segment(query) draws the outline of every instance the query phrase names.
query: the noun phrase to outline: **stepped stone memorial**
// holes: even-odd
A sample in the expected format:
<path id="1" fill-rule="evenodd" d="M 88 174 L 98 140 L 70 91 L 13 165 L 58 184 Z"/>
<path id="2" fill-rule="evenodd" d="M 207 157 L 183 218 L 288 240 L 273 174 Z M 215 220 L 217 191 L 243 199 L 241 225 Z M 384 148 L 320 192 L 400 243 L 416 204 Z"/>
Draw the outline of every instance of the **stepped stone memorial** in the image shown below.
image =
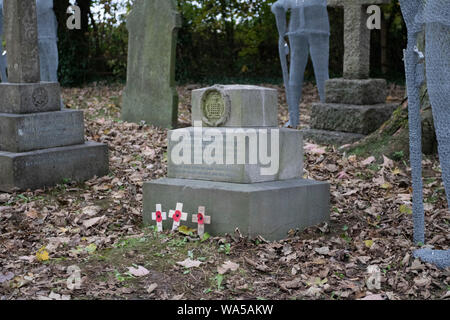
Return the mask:
<path id="1" fill-rule="evenodd" d="M 212 87 L 192 91 L 192 115 L 194 127 L 179 129 L 170 131 L 168 137 L 168 177 L 144 183 L 144 223 L 152 224 L 152 212 L 157 204 L 161 204 L 164 211 L 173 208 L 177 202 L 184 203 L 183 210 L 190 213 L 197 213 L 198 206 L 205 207 L 212 222 L 207 231 L 212 234 L 233 233 L 237 227 L 244 234 L 254 238 L 260 235 L 269 240 L 284 239 L 290 230 L 302 229 L 329 220 L 330 210 L 330 188 L 328 183 L 302 179 L 303 173 L 303 139 L 301 131 L 285 128 L 277 128 L 277 90 L 255 86 L 233 85 L 217 85 Z M 187 225 L 195 229 L 195 224 L 188 219 Z"/>
<path id="2" fill-rule="evenodd" d="M 355 142 L 378 129 L 389 118 L 398 105 L 386 103 L 387 93 L 387 85 L 386 80 L 369 78 L 370 62 L 370 41 L 371 31 L 367 25 L 368 18 L 367 7 L 373 4 L 377 5 L 390 3 L 390 0 L 329 0 L 328 5 L 333 6 L 342 6 L 344 10 L 344 65 L 343 78 L 327 80 L 325 84 L 325 93 L 326 97 L 324 103 L 316 103 L 312 105 L 310 129 L 303 130 L 305 137 L 318 143 L 342 145 Z"/>
<path id="3" fill-rule="evenodd" d="M 138 123 L 144 121 L 150 125 L 167 128 L 173 128 L 177 126 L 178 108 L 178 96 L 175 85 L 175 65 L 177 33 L 181 25 L 181 19 L 179 14 L 176 10 L 176 0 L 137 0 L 127 20 L 127 26 L 129 33 L 129 39 L 127 81 L 122 100 L 122 120 Z"/>
<path id="4" fill-rule="evenodd" d="M 36 0 L 3 0 L 4 30 L 6 37 L 6 47 L 8 51 L 8 83 L 0 83 L 0 191 L 10 192 L 16 190 L 35 189 L 60 183 L 66 179 L 81 181 L 97 176 L 102 176 L 108 174 L 108 147 L 104 144 L 84 141 L 84 131 L 83 112 L 75 110 L 60 110 L 60 88 L 57 82 L 41 82 L 37 25 Z"/>

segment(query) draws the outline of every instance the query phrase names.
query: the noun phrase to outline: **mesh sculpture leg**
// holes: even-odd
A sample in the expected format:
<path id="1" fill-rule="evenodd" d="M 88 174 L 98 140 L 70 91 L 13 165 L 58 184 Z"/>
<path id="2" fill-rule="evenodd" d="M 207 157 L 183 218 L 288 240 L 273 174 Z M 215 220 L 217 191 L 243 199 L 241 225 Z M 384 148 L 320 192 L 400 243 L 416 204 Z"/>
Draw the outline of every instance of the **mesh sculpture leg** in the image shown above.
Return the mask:
<path id="1" fill-rule="evenodd" d="M 302 96 L 302 91 L 304 78 L 304 74 L 309 55 L 309 45 L 307 36 L 302 35 L 289 36 L 291 48 L 291 58 L 290 75 L 288 92 L 289 92 L 288 100 L 289 112 L 289 124 L 295 129 L 299 124 L 299 106 Z"/>
<path id="2" fill-rule="evenodd" d="M 321 102 L 325 102 L 325 83 L 329 78 L 329 36 L 324 34 L 313 34 L 309 35 L 309 39 L 311 58 L 313 63 L 316 81 L 318 89 Z"/>
<path id="3" fill-rule="evenodd" d="M 40 59 L 40 63 L 41 69 L 40 68 L 41 78 L 42 81 L 54 82 L 58 82 L 57 74 L 58 64 L 58 50 L 57 45 L 56 40 L 39 40 Z"/>
<path id="4" fill-rule="evenodd" d="M 450 103 L 450 83 L 448 79 L 450 72 L 450 26 L 446 26 L 438 23 L 431 23 L 426 25 L 426 53 L 427 65 L 426 70 L 428 86 L 428 90 L 431 102 L 438 143 L 439 156 L 443 179 L 448 203 L 450 203 Z M 450 267 L 450 250 L 441 250 L 421 249 L 414 252 L 414 256 L 419 258 L 423 261 L 431 263 L 442 269 Z"/>
<path id="5" fill-rule="evenodd" d="M 7 82 L 7 73 L 6 75 L 7 64 L 6 55 L 3 55 L 3 47 L 1 43 L 1 37 L 2 35 L 0 33 L 0 78 L 1 82 Z"/>
<path id="6" fill-rule="evenodd" d="M 439 158 L 442 171 L 443 180 L 446 192 L 447 200 L 450 204 L 450 79 L 450 26 L 446 26 L 436 23 L 427 24 L 426 31 L 426 36 L 427 42 L 426 47 L 428 91 L 432 108 L 438 143 Z"/>

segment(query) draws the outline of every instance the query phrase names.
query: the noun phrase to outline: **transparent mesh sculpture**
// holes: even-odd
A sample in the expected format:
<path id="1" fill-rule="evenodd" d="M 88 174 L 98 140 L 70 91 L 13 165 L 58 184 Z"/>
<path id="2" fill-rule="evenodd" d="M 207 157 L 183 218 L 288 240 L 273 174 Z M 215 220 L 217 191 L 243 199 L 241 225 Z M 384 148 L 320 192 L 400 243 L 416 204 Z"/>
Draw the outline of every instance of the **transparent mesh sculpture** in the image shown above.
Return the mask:
<path id="1" fill-rule="evenodd" d="M 59 60 L 57 42 L 57 26 L 58 26 L 55 14 L 53 10 L 53 0 L 37 0 L 37 9 L 38 31 L 38 39 L 40 55 L 40 65 L 41 81 L 58 82 L 57 76 L 58 64 Z"/>
<path id="2" fill-rule="evenodd" d="M 405 65 L 409 106 L 410 153 L 413 183 L 413 207 L 414 239 L 416 243 L 425 243 L 425 228 L 422 183 L 422 167 L 420 99 L 420 90 L 426 75 L 428 91 L 432 108 L 438 144 L 439 157 L 442 170 L 442 175 L 448 203 L 450 203 L 450 0 L 400 0 L 401 8 L 408 30 L 408 46 L 405 52 Z M 427 262 L 433 263 L 442 269 L 450 266 L 450 250 L 441 250 L 421 249 L 415 251 L 414 255 Z M 417 49 L 418 36 L 425 29 L 425 55 Z"/>
<path id="3" fill-rule="evenodd" d="M 0 0 L 0 81 L 3 82 L 7 82 L 7 77 L 6 73 L 7 65 L 6 56 L 4 53 L 3 44 L 2 39 L 3 41 L 3 2 L 4 1 Z"/>
<path id="4" fill-rule="evenodd" d="M 299 123 L 299 104 L 301 100 L 305 69 L 310 55 L 313 63 L 316 81 L 321 101 L 325 101 L 325 81 L 329 79 L 329 73 L 328 69 L 329 61 L 329 45 L 330 27 L 327 9 L 327 0 L 279 0 L 272 5 L 272 12 L 275 13 L 279 35 L 279 45 L 280 57 L 283 73 L 283 78 L 287 95 L 287 100 L 289 108 L 289 122 L 285 125 L 296 128 Z M 287 56 L 290 50 L 290 67 L 288 71 Z M 290 16 L 289 25 L 287 25 L 287 14 L 290 9 Z M 289 39 L 290 49 L 286 42 L 286 35 Z"/>
<path id="5" fill-rule="evenodd" d="M 40 56 L 40 65 L 41 81 L 54 82 L 58 81 L 57 77 L 58 63 L 59 61 L 57 43 L 57 21 L 53 9 L 53 0 L 37 0 L 38 37 Z M 0 68 L 3 83 L 7 81 L 6 74 L 7 65 L 6 62 L 6 55 L 2 55 L 0 59 Z M 0 15 L 0 34 L 2 34 L 3 15 Z M 3 0 L 0 0 L 0 8 L 3 8 Z M 0 49 L 2 49 L 0 44 Z"/>

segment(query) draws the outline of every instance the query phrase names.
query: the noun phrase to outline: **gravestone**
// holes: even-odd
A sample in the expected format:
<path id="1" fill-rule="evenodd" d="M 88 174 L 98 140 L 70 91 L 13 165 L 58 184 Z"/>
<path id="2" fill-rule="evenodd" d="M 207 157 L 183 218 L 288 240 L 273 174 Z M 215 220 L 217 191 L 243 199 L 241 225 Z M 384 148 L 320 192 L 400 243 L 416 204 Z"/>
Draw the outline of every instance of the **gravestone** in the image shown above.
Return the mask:
<path id="1" fill-rule="evenodd" d="M 135 122 L 145 121 L 149 125 L 172 128 L 177 126 L 178 104 L 178 97 L 175 86 L 175 64 L 177 31 L 181 24 L 180 15 L 176 12 L 176 0 L 137 0 L 127 20 L 127 26 L 129 33 L 129 38 L 127 82 L 122 101 L 122 119 L 126 121 Z"/>
<path id="2" fill-rule="evenodd" d="M 212 87 L 192 91 L 192 116 L 195 127 L 180 129 L 169 131 L 168 140 L 168 178 L 144 183 L 144 223 L 151 224 L 153 211 L 156 204 L 161 204 L 165 207 L 173 207 L 176 201 L 184 204 L 183 211 L 196 213 L 199 207 L 205 207 L 212 222 L 208 227 L 208 232 L 212 234 L 233 233 L 237 227 L 242 233 L 252 237 L 262 236 L 271 240 L 284 238 L 290 230 L 302 229 L 328 220 L 330 212 L 329 204 L 330 198 L 329 183 L 303 180 L 303 140 L 301 131 L 277 127 L 277 90 L 254 86 L 228 85 L 217 85 Z M 188 226 L 197 227 L 193 221 L 187 221 Z"/>
<path id="3" fill-rule="evenodd" d="M 325 86 L 325 102 L 312 104 L 310 129 L 304 130 L 305 137 L 320 143 L 341 145 L 357 141 L 376 130 L 386 121 L 398 105 L 386 103 L 387 93 L 387 82 L 383 79 L 369 79 L 370 61 L 370 41 L 371 31 L 367 25 L 368 18 L 367 9 L 368 5 L 390 3 L 390 0 L 328 0 L 329 6 L 342 6 L 344 11 L 344 63 L 343 78 L 327 80 Z"/>
<path id="4" fill-rule="evenodd" d="M 0 191 L 10 192 L 15 190 L 34 189 L 61 183 L 66 179 L 80 181 L 89 179 L 95 176 L 102 176 L 108 173 L 108 147 L 104 144 L 84 141 L 84 131 L 83 112 L 74 110 L 60 110 L 60 88 L 57 82 L 41 82 L 37 27 L 36 0 L 4 0 L 4 29 L 8 54 L 8 71 L 9 83 L 0 83 Z"/>
<path id="5" fill-rule="evenodd" d="M 40 61 L 40 75 L 41 81 L 54 82 L 58 82 L 57 75 L 58 65 L 59 61 L 57 43 L 57 21 L 53 9 L 53 0 L 36 0 L 37 4 L 38 38 Z M 2 82 L 7 82 L 6 69 L 6 54 L 0 57 L 0 64 L 1 78 Z M 3 0 L 0 0 L 0 37 L 2 33 L 3 16 L 1 14 L 1 8 L 3 5 Z M 0 49 L 2 53 L 4 52 L 0 43 Z"/>

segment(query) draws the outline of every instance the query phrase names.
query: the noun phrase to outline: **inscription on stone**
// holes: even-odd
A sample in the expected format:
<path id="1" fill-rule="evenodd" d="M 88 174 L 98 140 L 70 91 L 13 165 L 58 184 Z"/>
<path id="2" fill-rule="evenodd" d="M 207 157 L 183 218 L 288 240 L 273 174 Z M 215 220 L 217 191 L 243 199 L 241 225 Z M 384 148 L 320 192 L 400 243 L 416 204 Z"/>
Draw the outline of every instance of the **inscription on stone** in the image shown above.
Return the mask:
<path id="1" fill-rule="evenodd" d="M 203 94 L 201 102 L 202 104 L 203 122 L 208 125 L 213 127 L 223 125 L 228 120 L 231 108 L 231 104 L 228 96 L 223 92 L 218 89 L 213 88 L 213 89 L 208 90 Z"/>
<path id="2" fill-rule="evenodd" d="M 44 106 L 48 104 L 49 98 L 48 93 L 46 89 L 42 87 L 38 87 L 33 91 L 32 96 L 32 101 L 34 106 L 38 108 L 44 107 Z"/>

